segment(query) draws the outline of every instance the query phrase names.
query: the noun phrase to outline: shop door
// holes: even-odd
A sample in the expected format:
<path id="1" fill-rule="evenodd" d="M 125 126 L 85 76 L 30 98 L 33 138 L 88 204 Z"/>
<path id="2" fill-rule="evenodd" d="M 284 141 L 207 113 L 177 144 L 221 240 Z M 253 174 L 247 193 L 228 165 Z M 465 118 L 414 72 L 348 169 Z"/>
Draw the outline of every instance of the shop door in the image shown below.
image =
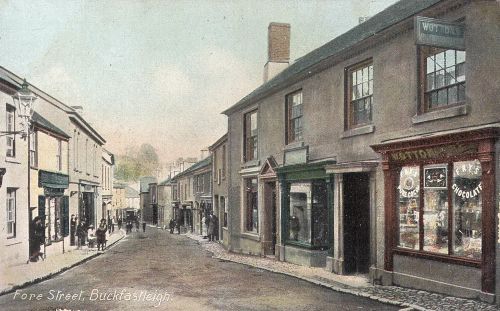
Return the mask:
<path id="1" fill-rule="evenodd" d="M 354 173 L 352 174 L 344 174 L 343 180 L 344 184 L 344 195 L 343 199 L 344 205 L 344 260 L 346 273 L 367 273 L 369 269 L 370 243 L 369 228 L 370 219 L 369 208 L 369 175 L 364 173 Z"/>
<path id="2" fill-rule="evenodd" d="M 275 187 L 273 187 L 272 194 L 272 242 L 272 254 L 275 254 L 275 248 L 277 240 L 277 216 L 276 195 L 276 191 Z M 275 184 L 272 185 L 275 186 Z"/>

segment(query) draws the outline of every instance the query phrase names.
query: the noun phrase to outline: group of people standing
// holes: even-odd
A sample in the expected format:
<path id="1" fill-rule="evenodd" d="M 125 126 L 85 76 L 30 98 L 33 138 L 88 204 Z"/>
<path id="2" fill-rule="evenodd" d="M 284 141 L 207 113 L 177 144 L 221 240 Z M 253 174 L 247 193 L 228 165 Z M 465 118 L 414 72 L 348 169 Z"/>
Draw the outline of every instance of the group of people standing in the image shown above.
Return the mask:
<path id="1" fill-rule="evenodd" d="M 77 226 L 77 218 L 72 214 L 70 226 L 71 225 L 70 245 L 77 245 L 77 250 L 84 246 L 93 247 L 96 245 L 98 250 L 104 250 L 106 246 L 106 235 L 107 231 L 112 232 L 111 228 L 104 218 L 102 218 L 99 225 L 96 230 L 93 224 L 87 225 L 85 221 L 81 220 Z"/>

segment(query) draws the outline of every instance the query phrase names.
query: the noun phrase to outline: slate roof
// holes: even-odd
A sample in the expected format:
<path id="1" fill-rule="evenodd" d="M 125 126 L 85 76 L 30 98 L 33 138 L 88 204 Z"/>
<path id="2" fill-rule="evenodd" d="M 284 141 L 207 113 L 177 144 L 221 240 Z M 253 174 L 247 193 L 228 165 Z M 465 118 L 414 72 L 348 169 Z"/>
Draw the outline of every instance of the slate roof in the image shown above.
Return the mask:
<path id="1" fill-rule="evenodd" d="M 157 181 L 156 177 L 147 176 L 145 177 L 140 178 L 140 193 L 145 193 L 149 192 L 149 184 L 154 183 L 158 182 Z"/>
<path id="2" fill-rule="evenodd" d="M 189 173 L 201 168 L 211 165 L 212 161 L 212 157 L 210 156 L 208 156 L 208 157 L 194 164 L 190 167 L 189 168 L 173 177 L 173 180 L 186 175 Z"/>
<path id="3" fill-rule="evenodd" d="M 158 184 L 159 186 L 163 186 L 171 183 L 171 178 L 167 178 L 167 179 L 163 181 Z"/>
<path id="4" fill-rule="evenodd" d="M 322 46 L 301 57 L 273 78 L 259 87 L 222 113 L 227 115 L 243 107 L 260 99 L 270 93 L 286 86 L 295 77 L 306 72 L 315 65 L 329 58 L 349 49 L 355 45 L 372 36 L 438 3 L 444 0 L 401 0 L 375 15 L 366 21 L 360 24 Z"/>
<path id="5" fill-rule="evenodd" d="M 35 111 L 34 113 L 33 111 L 32 121 L 33 123 L 42 128 L 67 139 L 71 137 L 62 130 L 43 117 Z"/>
<path id="6" fill-rule="evenodd" d="M 129 186 L 126 186 L 125 189 L 125 197 L 128 198 L 138 198 L 139 196 L 139 192 Z"/>

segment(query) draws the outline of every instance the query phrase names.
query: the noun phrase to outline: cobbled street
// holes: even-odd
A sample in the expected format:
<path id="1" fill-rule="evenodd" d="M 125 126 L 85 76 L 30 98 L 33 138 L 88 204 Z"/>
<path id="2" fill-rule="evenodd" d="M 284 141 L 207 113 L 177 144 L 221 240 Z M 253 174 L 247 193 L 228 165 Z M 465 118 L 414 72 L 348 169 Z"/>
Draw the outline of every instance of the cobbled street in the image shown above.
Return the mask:
<path id="1" fill-rule="evenodd" d="M 22 289 L 10 294 L 0 297 L 0 310 L 139 310 L 143 309 L 172 310 L 398 310 L 397 307 L 382 304 L 371 300 L 337 292 L 291 277 L 272 273 L 238 264 L 215 259 L 195 241 L 181 235 L 170 234 L 166 231 L 147 228 L 146 233 L 134 232 L 100 256 L 44 282 Z"/>

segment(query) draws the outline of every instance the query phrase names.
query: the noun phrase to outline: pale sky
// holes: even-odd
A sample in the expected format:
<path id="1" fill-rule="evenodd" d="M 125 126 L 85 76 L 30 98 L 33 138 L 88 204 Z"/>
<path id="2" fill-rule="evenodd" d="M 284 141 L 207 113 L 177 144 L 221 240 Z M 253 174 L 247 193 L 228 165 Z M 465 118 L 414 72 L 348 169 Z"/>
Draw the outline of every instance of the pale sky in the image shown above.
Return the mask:
<path id="1" fill-rule="evenodd" d="M 17 74 L 69 106 L 80 105 L 84 107 L 84 116 L 107 140 L 107 149 L 116 154 L 123 153 L 126 147 L 148 142 L 154 146 L 163 161 L 170 161 L 179 157 L 199 157 L 200 150 L 215 142 L 227 130 L 227 119 L 221 112 L 235 103 L 262 83 L 263 67 L 267 59 L 267 27 L 270 22 L 291 23 L 291 60 L 297 59 L 357 25 L 359 16 L 372 15 L 397 1 L 393 0 L 311 0 L 293 1 L 249 0 L 233 1 L 130 0 L 84 1 L 0 0 L 0 65 Z"/>

